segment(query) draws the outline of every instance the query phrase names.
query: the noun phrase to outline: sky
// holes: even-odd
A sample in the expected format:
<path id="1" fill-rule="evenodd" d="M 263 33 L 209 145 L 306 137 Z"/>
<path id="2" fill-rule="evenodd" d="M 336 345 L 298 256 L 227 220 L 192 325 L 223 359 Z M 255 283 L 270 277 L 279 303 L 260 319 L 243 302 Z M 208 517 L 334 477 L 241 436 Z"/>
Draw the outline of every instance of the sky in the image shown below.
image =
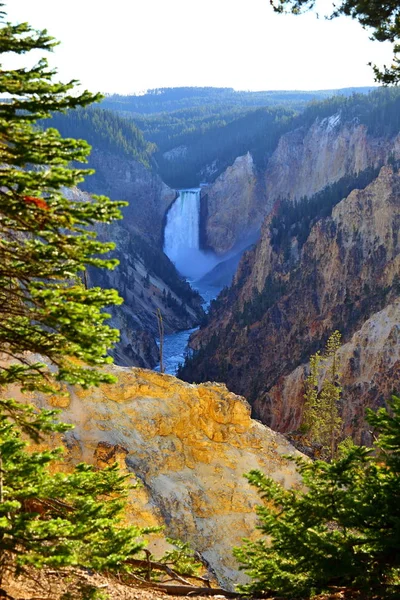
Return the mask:
<path id="1" fill-rule="evenodd" d="M 35 28 L 45 29 L 62 43 L 49 57 L 51 66 L 56 67 L 60 81 L 78 79 L 84 88 L 94 92 L 130 94 L 160 87 L 191 86 L 233 87 L 238 90 L 312 90 L 374 85 L 372 69 L 366 64 L 371 61 L 379 65 L 391 64 L 391 44 L 369 41 L 369 34 L 355 21 L 343 16 L 330 22 L 311 13 L 299 16 L 274 14 L 268 0 L 4 0 L 8 20 L 14 23 L 27 21 Z M 328 0 L 321 0 L 318 9 L 322 12 L 332 5 Z M 7 68 L 19 64 L 10 59 L 3 64 Z"/>

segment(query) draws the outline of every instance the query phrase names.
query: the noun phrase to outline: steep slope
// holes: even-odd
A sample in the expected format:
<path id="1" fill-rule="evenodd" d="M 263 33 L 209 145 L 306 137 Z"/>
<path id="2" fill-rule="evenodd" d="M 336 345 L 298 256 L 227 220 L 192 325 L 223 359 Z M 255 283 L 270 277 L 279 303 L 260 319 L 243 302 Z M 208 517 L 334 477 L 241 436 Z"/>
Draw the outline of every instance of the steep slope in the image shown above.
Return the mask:
<path id="1" fill-rule="evenodd" d="M 205 220 L 205 244 L 220 254 L 230 251 L 233 247 L 258 233 L 266 210 L 265 201 L 265 194 L 251 154 L 247 152 L 245 156 L 238 157 L 233 164 L 224 171 L 217 179 L 214 184 L 203 188 L 201 198 L 203 206 L 203 212 L 208 216 Z"/>
<path id="2" fill-rule="evenodd" d="M 180 372 L 180 376 L 190 381 L 209 379 L 226 382 L 230 389 L 245 396 L 253 403 L 255 416 L 281 430 L 285 430 L 298 423 L 298 417 L 292 420 L 282 417 L 286 409 L 274 398 L 273 405 L 268 393 L 283 377 L 288 375 L 322 345 L 333 330 L 340 329 L 346 342 L 362 327 L 365 321 L 394 301 L 399 296 L 400 242 L 400 175 L 385 166 L 377 178 L 363 190 L 356 190 L 334 207 L 330 217 L 316 219 L 303 246 L 296 237 L 289 238 L 289 247 L 284 248 L 272 242 L 276 237 L 272 214 L 265 222 L 260 240 L 255 249 L 246 254 L 239 267 L 234 284 L 214 304 L 208 325 L 194 336 L 193 345 L 197 351 Z M 371 396 L 361 389 L 359 403 L 379 404 L 388 388 L 384 388 Z M 380 379 L 389 378 L 389 365 Z"/>
<path id="3" fill-rule="evenodd" d="M 340 111 L 323 119 L 317 118 L 309 128 L 304 127 L 285 134 L 279 141 L 278 146 L 268 162 L 265 177 L 266 194 L 270 202 L 274 203 L 278 199 L 298 200 L 305 196 L 310 197 L 317 192 L 347 175 L 385 164 L 390 154 L 400 149 L 400 141 L 398 136 L 393 139 L 369 134 L 367 126 L 355 119 L 345 122 Z"/>
<path id="4" fill-rule="evenodd" d="M 219 252 L 226 252 L 259 227 L 265 215 L 269 214 L 276 201 L 280 199 L 298 201 L 305 197 L 311 197 L 319 191 L 349 175 L 386 164 L 390 156 L 400 152 L 400 135 L 391 138 L 375 137 L 368 134 L 367 127 L 354 121 L 342 123 L 340 113 L 321 120 L 317 119 L 310 128 L 302 127 L 282 136 L 264 171 L 257 170 L 250 155 L 240 157 L 210 186 L 206 188 L 208 216 L 206 227 L 208 246 Z"/>
<path id="5" fill-rule="evenodd" d="M 400 300 L 398 299 L 379 312 L 372 315 L 364 324 L 338 352 L 338 358 L 343 386 L 343 402 L 342 411 L 345 428 L 344 435 L 352 435 L 358 443 L 370 445 L 373 440 L 370 432 L 365 423 L 365 406 L 377 408 L 384 405 L 386 401 L 397 388 L 400 375 Z M 308 364 L 302 364 L 288 375 L 281 377 L 275 385 L 268 392 L 257 399 L 254 406 L 256 412 L 270 422 L 271 427 L 280 431 L 294 431 L 299 428 L 304 400 L 304 380 L 310 370 Z"/>
<path id="6" fill-rule="evenodd" d="M 260 502 L 257 493 L 242 475 L 254 467 L 260 469 L 287 486 L 300 483 L 293 464 L 284 455 L 297 453 L 283 437 L 250 418 L 250 407 L 244 399 L 228 392 L 225 386 L 211 383 L 198 386 L 186 384 L 173 377 L 144 370 L 113 367 L 111 371 L 118 376 L 118 383 L 86 391 L 70 388 L 69 395 L 50 398 L 51 406 L 62 408 L 62 419 L 75 424 L 75 429 L 65 435 L 64 444 L 67 450 L 67 464 L 88 461 L 100 467 L 117 461 L 132 474 L 133 479 L 143 483 L 143 487 L 129 493 L 129 520 L 142 525 L 164 525 L 166 535 L 188 541 L 202 556 L 220 583 L 231 587 L 243 578 L 232 555 L 232 547 L 241 543 L 242 537 L 256 535 L 254 506 Z M 29 397 L 42 406 L 47 406 L 45 398 Z M 10 390 L 13 397 L 18 397 L 18 391 Z M 163 543 L 160 539 L 154 542 L 160 547 Z"/>

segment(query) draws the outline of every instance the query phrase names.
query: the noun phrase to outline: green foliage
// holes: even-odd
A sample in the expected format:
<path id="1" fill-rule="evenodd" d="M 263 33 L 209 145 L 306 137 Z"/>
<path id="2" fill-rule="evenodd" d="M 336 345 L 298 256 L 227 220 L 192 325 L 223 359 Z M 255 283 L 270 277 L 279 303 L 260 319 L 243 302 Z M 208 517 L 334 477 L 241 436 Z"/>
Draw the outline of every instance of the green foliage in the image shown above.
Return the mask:
<path id="1" fill-rule="evenodd" d="M 276 146 L 283 127 L 294 113 L 291 109 L 282 108 L 263 108 L 240 114 L 234 119 L 225 116 L 206 127 L 202 125 L 198 127 L 193 123 L 190 131 L 180 137 L 173 139 L 172 149 L 178 144 L 184 147 L 183 152 L 178 152 L 176 157 L 159 152 L 155 156 L 162 178 L 173 187 L 189 187 L 198 185 L 202 181 L 214 180 L 226 167 L 233 163 L 236 158 L 251 151 L 255 154 L 262 148 L 261 155 L 272 151 Z M 165 147 L 165 141 L 160 139 L 159 144 Z M 184 121 L 185 128 L 189 126 L 191 122 Z M 171 142 L 166 148 L 171 149 Z"/>
<path id="2" fill-rule="evenodd" d="M 49 117 L 51 113 L 87 105 L 101 98 L 86 91 L 80 94 L 73 92 L 75 81 L 65 84 L 53 82 L 55 72 L 49 69 L 45 59 L 41 59 L 35 67 L 1 71 L 0 76 L 0 231 L 0 349 L 11 361 L 0 366 L 0 386 L 16 382 L 25 389 L 53 390 L 58 380 L 88 386 L 114 378 L 93 368 L 111 361 L 106 352 L 120 335 L 105 324 L 108 315 L 102 311 L 105 306 L 122 302 L 114 290 L 88 289 L 81 283 L 82 272 L 89 266 L 115 268 L 117 261 L 101 257 L 114 248 L 114 244 L 98 242 L 92 230 L 95 223 L 107 223 L 120 217 L 119 207 L 125 205 L 100 196 L 86 202 L 69 199 L 65 189 L 77 185 L 88 171 L 70 167 L 72 161 L 85 162 L 89 149 L 87 142 L 71 139 L 63 139 L 55 129 L 41 130 L 34 126 L 37 121 Z M 15 25 L 1 23 L 0 32 L 0 53 L 24 54 L 33 50 L 51 50 L 56 43 L 45 31 L 33 31 L 27 23 Z M 26 352 L 48 358 L 46 363 L 28 358 Z"/>
<path id="3" fill-rule="evenodd" d="M 202 566 L 201 562 L 196 561 L 195 553 L 191 548 L 189 544 L 176 539 L 166 538 L 166 541 L 174 547 L 170 550 L 166 551 L 162 558 L 158 561 L 162 564 L 171 565 L 176 573 L 188 576 L 197 576 Z"/>
<path id="4" fill-rule="evenodd" d="M 376 80 L 386 84 L 395 84 L 400 82 L 400 60 L 398 56 L 400 52 L 400 8 L 397 0 L 388 0 L 384 3 L 373 2 L 366 0 L 341 0 L 340 4 L 332 4 L 332 13 L 329 18 L 334 18 L 343 15 L 349 16 L 358 21 L 365 28 L 372 32 L 372 38 L 380 42 L 387 41 L 392 42 L 394 55 L 390 67 L 384 67 L 382 72 L 377 66 L 373 67 Z M 297 15 L 314 8 L 316 0 L 269 0 L 276 12 L 290 12 Z"/>
<path id="5" fill-rule="evenodd" d="M 342 389 L 340 383 L 340 376 L 338 360 L 338 353 L 341 343 L 341 334 L 335 330 L 328 339 L 323 356 L 318 352 L 310 358 L 310 373 L 305 382 L 305 400 L 302 425 L 306 429 L 308 441 L 312 444 L 318 443 L 322 449 L 321 457 L 333 460 L 336 456 L 342 430 L 342 420 L 339 414 L 339 407 Z"/>
<path id="6" fill-rule="evenodd" d="M 108 110 L 90 107 L 70 111 L 65 115 L 54 113 L 51 120 L 41 123 L 44 127 L 53 126 L 64 136 L 82 138 L 97 149 L 108 151 L 116 155 L 133 159 L 139 161 L 149 168 L 152 154 L 155 149 L 155 145 L 145 141 L 142 133 L 131 120 L 126 119 Z"/>
<path id="7" fill-rule="evenodd" d="M 52 475 L 49 469 L 54 462 L 60 460 L 62 452 L 58 449 L 39 452 L 27 452 L 27 442 L 21 439 L 19 428 L 3 415 L 0 416 L 0 569 L 11 561 L 17 567 L 32 565 L 38 568 L 49 566 L 58 568 L 72 565 L 86 566 L 98 570 L 123 568 L 123 563 L 142 549 L 145 543 L 138 538 L 153 530 L 122 526 L 122 511 L 127 490 L 125 476 L 121 476 L 116 465 L 99 471 L 88 465 L 79 464 L 71 474 L 57 473 Z M 65 425 L 54 423 L 55 411 L 41 411 L 40 416 L 44 429 L 56 431 L 65 430 Z"/>
<path id="8" fill-rule="evenodd" d="M 256 289 L 253 290 L 253 295 L 251 300 L 245 302 L 242 312 L 237 315 L 238 322 L 246 326 L 250 325 L 262 319 L 267 311 L 283 296 L 287 287 L 286 283 L 271 275 L 267 275 L 262 291 L 260 292 Z"/>
<path id="9" fill-rule="evenodd" d="M 100 98 L 85 92 L 79 95 L 73 92 L 74 83 L 53 83 L 54 72 L 48 69 L 46 60 L 41 59 L 35 67 L 0 71 L 0 279 L 0 352 L 5 358 L 0 367 L 0 388 L 14 384 L 26 390 L 53 391 L 62 382 L 80 384 L 85 387 L 103 382 L 113 382 L 114 378 L 93 368 L 110 362 L 106 351 L 118 338 L 118 332 L 104 325 L 108 315 L 102 311 L 106 305 L 122 302 L 114 290 L 87 289 L 80 280 L 87 267 L 114 268 L 118 262 L 101 257 L 115 246 L 98 242 L 92 230 L 95 223 L 107 223 L 120 217 L 119 207 L 126 204 L 98 196 L 87 202 L 71 200 L 66 190 L 80 182 L 87 171 L 69 167 L 72 161 L 84 162 L 90 148 L 86 142 L 62 138 L 55 129 L 42 130 L 35 127 L 37 121 L 48 117 L 55 111 L 84 106 Z M 37 452 L 28 451 L 22 433 L 41 441 L 46 433 L 66 432 L 71 426 L 56 422 L 55 411 L 38 410 L 9 399 L 0 400 L 0 576 L 6 568 L 85 566 L 98 570 L 121 570 L 126 560 L 141 550 L 145 544 L 139 537 L 152 530 L 122 525 L 122 512 L 125 506 L 126 478 L 120 475 L 116 466 L 99 471 L 85 464 L 78 465 L 71 475 L 49 472 L 61 458 L 60 449 Z M 0 31 L 0 53 L 23 54 L 32 50 L 50 50 L 56 43 L 45 31 L 33 31 L 28 24 L 2 24 Z"/>
<path id="10" fill-rule="evenodd" d="M 251 484 L 257 487 L 263 500 L 263 505 L 257 508 L 263 537 L 254 542 L 247 541 L 243 547 L 235 550 L 235 555 L 253 581 L 242 589 L 248 592 L 271 592 L 290 597 L 296 597 L 322 591 L 331 586 L 343 586 L 369 592 L 376 597 L 399 597 L 400 586 L 400 398 L 393 396 L 389 411 L 381 409 L 375 414 L 371 411 L 367 411 L 367 421 L 376 430 L 377 438 L 374 449 L 353 446 L 343 451 L 341 457 L 329 463 L 320 460 L 313 462 L 300 458 L 295 459 L 304 485 L 302 490 L 287 490 L 270 478 L 257 471 L 252 471 L 247 477 Z"/>

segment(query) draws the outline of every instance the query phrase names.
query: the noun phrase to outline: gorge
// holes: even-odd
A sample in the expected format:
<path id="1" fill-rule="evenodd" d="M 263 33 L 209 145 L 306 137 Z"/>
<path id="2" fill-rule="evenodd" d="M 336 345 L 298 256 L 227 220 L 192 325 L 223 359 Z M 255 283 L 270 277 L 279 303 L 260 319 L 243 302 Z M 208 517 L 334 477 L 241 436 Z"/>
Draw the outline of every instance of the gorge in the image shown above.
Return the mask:
<path id="1" fill-rule="evenodd" d="M 322 347 L 332 327 L 340 328 L 348 344 L 353 334 L 378 312 L 387 309 L 396 298 L 398 241 L 391 243 L 386 235 L 372 239 L 355 216 L 349 217 L 352 190 L 366 190 L 358 202 L 358 210 L 373 229 L 386 213 L 393 239 L 397 239 L 397 216 L 392 212 L 397 194 L 396 171 L 399 158 L 400 102 L 398 91 L 381 89 L 367 95 L 337 96 L 293 114 L 286 110 L 257 109 L 238 116 L 221 128 L 215 124 L 205 131 L 203 120 L 198 133 L 171 134 L 175 116 L 136 116 L 150 144 L 157 140 L 160 149 L 152 156 L 146 153 L 143 163 L 100 149 L 97 141 L 90 162 L 98 172 L 85 186 L 91 192 L 106 190 L 113 198 L 124 196 L 131 201 L 123 226 L 114 229 L 120 266 L 113 277 L 107 275 L 109 284 L 120 289 L 125 298 L 124 307 L 116 309 L 115 320 L 122 332 L 123 346 L 115 355 L 118 364 L 154 367 L 157 363 L 155 339 L 158 335 L 155 311 L 160 308 L 165 322 L 165 361 L 169 373 L 174 373 L 184 354 L 189 335 L 194 353 L 178 373 L 189 381 L 218 380 L 247 397 L 256 416 L 282 432 L 297 426 L 301 417 L 302 391 L 296 391 L 297 404 L 289 410 L 287 394 L 284 399 L 278 391 L 287 385 L 284 378 L 299 369 L 306 373 L 306 362 L 311 353 Z M 315 254 L 317 244 L 323 249 L 330 235 L 335 241 L 335 251 L 342 257 L 344 270 L 358 282 L 358 291 L 343 288 L 331 265 L 329 275 L 320 273 L 324 256 Z M 372 402 L 362 391 L 360 403 L 383 403 L 390 387 L 383 371 Z M 328 297 L 333 306 L 327 311 L 328 302 L 317 297 L 318 280 L 337 282 Z M 340 206 L 358 235 L 337 231 L 336 215 Z M 300 353 L 289 334 L 294 323 L 304 324 Z M 212 306 L 208 317 L 201 312 L 202 301 L 193 288 Z M 183 170 L 197 173 L 186 188 Z M 354 435 L 362 436 L 362 420 L 358 415 Z M 176 192 L 161 180 L 181 183 Z M 288 293 L 293 293 L 290 319 L 287 312 Z M 142 352 L 131 351 L 142 335 Z M 381 269 L 390 273 L 380 289 Z M 388 171 L 379 172 L 387 164 L 394 169 L 393 178 Z M 275 358 L 263 349 L 277 347 Z M 367 210 L 375 194 L 371 214 Z"/>
<path id="2" fill-rule="evenodd" d="M 201 278 L 210 271 L 218 262 L 218 257 L 213 253 L 203 251 L 200 246 L 201 232 L 201 188 L 178 190 L 178 196 L 168 209 L 165 219 L 164 238 L 163 250 L 181 274 L 189 280 L 192 288 L 198 290 L 204 301 L 203 306 L 206 310 L 210 302 L 219 294 L 220 287 L 201 283 Z M 196 329 L 189 329 L 165 335 L 163 341 L 163 360 L 165 372 L 174 375 L 179 365 L 183 363 L 187 349 L 190 336 Z"/>

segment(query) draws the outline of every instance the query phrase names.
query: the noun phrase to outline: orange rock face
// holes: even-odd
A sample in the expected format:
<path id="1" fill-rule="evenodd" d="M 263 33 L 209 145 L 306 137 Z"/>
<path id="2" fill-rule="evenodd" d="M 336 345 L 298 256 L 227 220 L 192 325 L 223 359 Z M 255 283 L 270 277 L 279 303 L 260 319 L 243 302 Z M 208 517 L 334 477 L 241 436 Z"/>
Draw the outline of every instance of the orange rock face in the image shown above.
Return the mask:
<path id="1" fill-rule="evenodd" d="M 58 467 L 64 469 L 83 460 L 102 468 L 116 461 L 132 475 L 132 483 L 140 483 L 141 487 L 130 491 L 128 519 L 142 526 L 165 526 L 165 535 L 190 542 L 193 548 L 200 552 L 221 583 L 230 587 L 242 578 L 232 554 L 232 547 L 241 544 L 242 538 L 256 536 L 256 517 L 254 509 L 260 498 L 242 475 L 252 469 L 260 469 L 287 486 L 298 485 L 299 479 L 293 464 L 283 456 L 297 453 L 285 438 L 250 418 L 250 407 L 244 398 L 231 393 L 221 384 L 190 385 L 170 376 L 146 370 L 109 367 L 118 378 L 118 383 L 88 390 L 69 389 L 68 405 L 64 398 L 61 419 L 74 424 L 76 428 L 64 436 L 63 443 L 67 450 L 66 465 Z M 150 547 L 157 553 L 164 547 L 163 536 L 158 536 Z M 47 399 L 30 394 L 29 399 L 42 406 L 48 406 Z M 58 437 L 53 444 L 61 443 Z"/>
<path id="2" fill-rule="evenodd" d="M 335 206 L 331 216 L 316 222 L 300 252 L 285 263 L 282 253 L 272 248 L 269 220 L 265 222 L 260 240 L 255 249 L 244 257 L 231 290 L 227 292 L 214 312 L 208 326 L 194 335 L 193 344 L 200 352 L 183 374 L 188 380 L 201 381 L 204 377 L 226 382 L 229 389 L 245 396 L 253 405 L 254 415 L 278 431 L 288 431 L 298 426 L 301 416 L 303 393 L 301 387 L 302 371 L 292 372 L 307 361 L 310 355 L 322 348 L 330 334 L 337 329 L 342 333 L 345 343 L 353 344 L 353 351 L 348 350 L 348 367 L 343 354 L 344 385 L 346 391 L 344 417 L 347 432 L 353 431 L 360 440 L 364 434 L 364 406 L 379 407 L 395 385 L 398 363 L 380 358 L 381 348 L 386 347 L 386 354 L 397 356 L 396 342 L 398 333 L 397 299 L 400 292 L 400 176 L 385 166 L 376 180 L 362 190 L 355 190 Z M 240 322 L 240 315 L 256 291 L 260 292 L 271 274 L 279 282 L 280 294 L 250 326 Z M 362 328 L 370 320 L 370 327 L 375 327 L 374 341 L 370 342 Z M 388 325 L 383 328 L 382 319 L 388 319 Z"/>

